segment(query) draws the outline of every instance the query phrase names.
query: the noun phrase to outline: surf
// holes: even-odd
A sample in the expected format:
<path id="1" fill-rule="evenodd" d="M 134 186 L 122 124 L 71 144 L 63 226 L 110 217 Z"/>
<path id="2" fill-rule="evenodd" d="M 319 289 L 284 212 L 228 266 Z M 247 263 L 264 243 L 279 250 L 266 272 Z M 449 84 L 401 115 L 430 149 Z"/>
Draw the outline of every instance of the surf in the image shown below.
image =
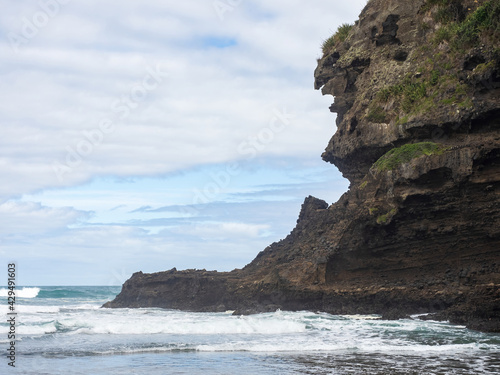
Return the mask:
<path id="1" fill-rule="evenodd" d="M 26 298 L 30 299 L 32 298 L 36 298 L 40 292 L 40 288 L 36 287 L 24 287 L 20 289 L 17 289 L 19 288 L 14 289 L 15 296 L 19 298 Z M 9 295 L 9 291 L 11 291 L 7 288 L 1 288 L 0 291 L 0 297 L 8 297 Z"/>

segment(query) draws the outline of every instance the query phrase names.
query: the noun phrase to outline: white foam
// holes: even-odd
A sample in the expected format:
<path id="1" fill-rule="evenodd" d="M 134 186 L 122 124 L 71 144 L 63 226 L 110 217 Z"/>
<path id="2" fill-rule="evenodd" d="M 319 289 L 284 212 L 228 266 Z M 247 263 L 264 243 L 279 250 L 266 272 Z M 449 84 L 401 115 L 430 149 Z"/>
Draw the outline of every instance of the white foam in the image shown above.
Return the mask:
<path id="1" fill-rule="evenodd" d="M 248 316 L 234 316 L 223 313 L 219 314 L 201 314 L 149 309 L 98 309 L 97 305 L 75 306 L 39 306 L 19 305 L 17 309 L 19 322 L 18 330 L 19 334 L 36 335 L 48 333 L 61 332 L 72 335 L 83 334 L 143 335 L 156 334 L 195 335 L 231 335 L 235 334 L 252 335 L 275 335 L 304 333 L 307 329 L 306 323 L 299 319 L 277 313 Z M 0 327 L 0 333 L 8 328 Z"/>
<path id="2" fill-rule="evenodd" d="M 174 334 L 197 335 L 244 334 L 273 334 L 298 333 L 306 331 L 306 323 L 269 316 L 246 316 L 242 317 L 223 314 L 200 314 L 156 311 L 149 313 L 147 319 L 136 315 L 141 311 L 126 311 L 114 310 L 111 314 L 107 311 L 85 320 L 85 326 L 78 332 L 83 333 L 110 334 Z"/>
<path id="3" fill-rule="evenodd" d="M 57 329 L 54 322 L 46 322 L 45 324 L 37 325 L 22 325 L 17 328 L 17 332 L 21 335 L 34 336 L 38 336 L 47 334 L 56 333 Z"/>
<path id="4" fill-rule="evenodd" d="M 97 304 L 85 303 L 87 304 L 73 305 L 64 305 L 60 307 L 61 311 L 65 312 L 69 312 L 73 311 L 74 312 L 78 312 L 78 310 L 97 310 L 101 308 L 101 304 Z"/>
<path id="5" fill-rule="evenodd" d="M 14 289 L 15 296 L 19 298 L 33 298 L 37 297 L 38 293 L 40 292 L 40 288 L 36 287 L 24 287 L 21 289 Z M 1 290 L 0 288 L 0 297 L 5 297 L 9 296 L 9 292 L 10 290 L 6 288 L 2 288 Z"/>
<path id="6" fill-rule="evenodd" d="M 63 339 L 81 341 L 80 335 L 96 336 L 89 339 L 101 342 L 99 335 L 106 335 L 104 341 L 111 340 L 121 344 L 115 347 L 125 353 L 143 351 L 195 350 L 204 352 L 239 351 L 261 353 L 268 352 L 350 352 L 394 354 L 426 356 L 435 353 L 449 354 L 475 352 L 481 350 L 495 350 L 499 344 L 485 340 L 481 335 L 449 324 L 410 320 L 389 321 L 368 319 L 357 316 L 337 316 L 307 312 L 278 312 L 246 316 L 233 316 L 226 313 L 195 313 L 158 309 L 103 309 L 94 304 L 55 306 L 20 305 L 18 331 L 21 335 L 38 336 L 52 333 L 58 337 L 56 341 Z M 0 339 L 8 327 L 0 323 Z"/>
<path id="7" fill-rule="evenodd" d="M 222 343 L 197 345 L 196 350 L 204 352 L 253 352 L 260 353 L 295 352 L 326 352 L 330 353 L 353 352 L 375 354 L 406 355 L 423 356 L 441 354 L 456 355 L 473 353 L 479 351 L 491 350 L 495 351 L 499 346 L 475 343 L 436 345 L 411 344 L 402 340 L 383 340 L 373 337 L 348 336 L 340 337 L 330 334 L 321 336 L 312 335 L 308 336 L 289 335 L 281 336 L 274 336 L 267 339 L 260 337 L 248 341 L 242 340 L 228 340 Z"/>
<path id="8" fill-rule="evenodd" d="M 60 311 L 60 307 L 56 306 L 49 306 L 33 305 L 29 305 L 17 304 L 16 306 L 16 310 L 20 313 L 28 314 L 45 313 L 57 313 Z"/>
<path id="9" fill-rule="evenodd" d="M 40 319 L 37 321 L 33 320 L 29 322 L 19 320 L 16 329 L 16 335 L 37 336 L 51 333 L 55 333 L 57 331 L 54 321 L 49 321 Z M 1 337 L 7 336 L 8 331 L 8 326 L 0 326 L 0 333 Z M 17 319 L 20 319 L 19 315 Z"/>
<path id="10" fill-rule="evenodd" d="M 224 343 L 212 345 L 208 344 L 196 346 L 196 350 L 202 352 L 244 352 L 267 353 L 290 352 L 335 352 L 352 350 L 356 350 L 357 348 L 353 346 L 346 346 L 342 344 L 328 343 L 313 340 L 309 341 L 302 339 L 296 339 L 289 337 L 285 339 L 277 340 L 276 339 L 267 341 L 261 339 L 248 342 L 241 341 Z"/>
<path id="11" fill-rule="evenodd" d="M 382 316 L 378 315 L 362 315 L 356 314 L 358 315 L 342 315 L 343 318 L 357 320 L 380 320 Z"/>

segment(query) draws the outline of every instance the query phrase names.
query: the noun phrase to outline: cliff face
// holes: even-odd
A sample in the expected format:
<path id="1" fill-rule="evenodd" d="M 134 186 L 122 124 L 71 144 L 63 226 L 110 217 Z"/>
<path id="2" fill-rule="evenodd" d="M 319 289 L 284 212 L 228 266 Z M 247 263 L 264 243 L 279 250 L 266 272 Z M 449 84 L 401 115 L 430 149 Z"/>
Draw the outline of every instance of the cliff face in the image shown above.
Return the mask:
<path id="1" fill-rule="evenodd" d="M 412 313 L 435 312 L 438 316 L 482 330 L 500 331 L 500 51 L 498 47 L 500 6 L 494 1 L 370 0 L 346 39 L 326 49 L 315 72 L 315 88 L 335 97 L 330 110 L 337 113 L 337 130 L 322 156 L 325 161 L 335 164 L 351 184 L 349 191 L 331 206 L 313 197 L 306 198 L 296 226 L 287 238 L 268 247 L 243 269 L 226 273 L 175 270 L 154 274 L 135 273 L 124 285 L 121 293 L 105 307 L 138 307 L 151 306 L 202 311 L 236 310 L 243 313 L 283 309 L 296 310 L 305 309 L 341 313 L 380 313 L 395 318 Z"/>

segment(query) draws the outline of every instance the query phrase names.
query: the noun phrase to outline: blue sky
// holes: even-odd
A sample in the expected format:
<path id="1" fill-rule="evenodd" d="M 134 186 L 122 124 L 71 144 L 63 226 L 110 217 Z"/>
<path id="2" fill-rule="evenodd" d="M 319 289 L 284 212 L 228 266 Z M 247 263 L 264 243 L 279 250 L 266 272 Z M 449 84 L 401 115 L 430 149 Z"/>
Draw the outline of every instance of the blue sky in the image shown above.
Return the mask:
<path id="1" fill-rule="evenodd" d="M 1 41 L 0 136 L 0 260 L 18 263 L 18 282 L 27 285 L 119 285 L 135 271 L 154 272 L 168 269 L 203 268 L 224 271 L 243 267 L 268 245 L 284 237 L 293 229 L 304 198 L 310 194 L 333 203 L 349 186 L 334 167 L 319 158 L 335 130 L 335 117 L 327 110 L 333 99 L 313 90 L 313 73 L 322 42 L 342 23 L 354 21 L 367 1 L 250 1 L 147 1 L 43 0 L 39 1 L 10 1 L 0 16 Z"/>

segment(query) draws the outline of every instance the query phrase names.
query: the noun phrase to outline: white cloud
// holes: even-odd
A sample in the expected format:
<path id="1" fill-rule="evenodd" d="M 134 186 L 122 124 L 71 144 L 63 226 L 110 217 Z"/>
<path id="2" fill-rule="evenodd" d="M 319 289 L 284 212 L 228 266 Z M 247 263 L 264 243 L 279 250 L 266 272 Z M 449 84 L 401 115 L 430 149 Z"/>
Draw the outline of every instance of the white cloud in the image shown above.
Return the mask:
<path id="1" fill-rule="evenodd" d="M 264 232 L 271 227 L 267 225 L 252 224 L 237 222 L 227 222 L 213 223 L 207 222 L 209 223 L 204 223 L 187 226 L 175 231 L 178 234 L 196 236 L 204 240 L 225 240 L 229 239 L 233 240 L 239 238 L 242 242 L 248 238 L 254 238 L 264 236 Z"/>
<path id="2" fill-rule="evenodd" d="M 222 162 L 241 157 L 236 151 L 238 143 L 267 125 L 272 107 L 287 107 L 290 112 L 308 114 L 299 117 L 280 138 L 282 142 L 267 146 L 261 155 L 306 156 L 319 153 L 333 130 L 326 125 L 334 121 L 317 93 L 312 90 L 312 74 L 322 35 L 361 9 L 362 0 L 357 5 L 333 4 L 327 1 L 311 3 L 300 2 L 241 2 L 221 23 L 211 3 L 167 1 L 160 3 L 150 1 L 138 3 L 130 1 L 100 3 L 89 1 L 62 5 L 56 15 L 15 53 L 5 44 L 5 67 L 0 73 L 5 84 L 0 90 L 3 137 L 2 159 L 12 177 L 11 183 L 0 192 L 4 198 L 50 187 L 75 185 L 99 175 L 154 175 L 206 164 Z M 116 121 L 116 132 L 105 137 L 102 144 L 83 157 L 82 163 L 65 175 L 61 182 L 50 167 L 55 160 L 65 164 L 69 148 L 75 149 L 82 140 L 82 131 L 97 129 L 102 118 L 116 119 L 117 113 L 111 109 L 112 104 L 124 96 L 147 75 L 148 68 L 157 64 L 171 75 L 158 88 L 149 92 L 145 100 L 122 121 Z M 31 5 L 13 3 L 0 19 L 6 28 L 21 34 L 26 17 L 30 20 L 43 9 L 35 3 Z M 227 48 L 211 48 L 207 45 L 213 36 L 234 39 L 237 45 Z M 27 179 L 34 172 L 37 179 Z"/>
<path id="3" fill-rule="evenodd" d="M 40 203 L 30 202 L 22 202 L 8 201 L 0 204 L 0 236 L 6 238 L 10 237 L 44 235 L 49 234 L 51 231 L 64 229 L 71 225 L 75 224 L 90 217 L 90 213 L 76 210 L 70 207 L 58 208 L 44 207 Z"/>

